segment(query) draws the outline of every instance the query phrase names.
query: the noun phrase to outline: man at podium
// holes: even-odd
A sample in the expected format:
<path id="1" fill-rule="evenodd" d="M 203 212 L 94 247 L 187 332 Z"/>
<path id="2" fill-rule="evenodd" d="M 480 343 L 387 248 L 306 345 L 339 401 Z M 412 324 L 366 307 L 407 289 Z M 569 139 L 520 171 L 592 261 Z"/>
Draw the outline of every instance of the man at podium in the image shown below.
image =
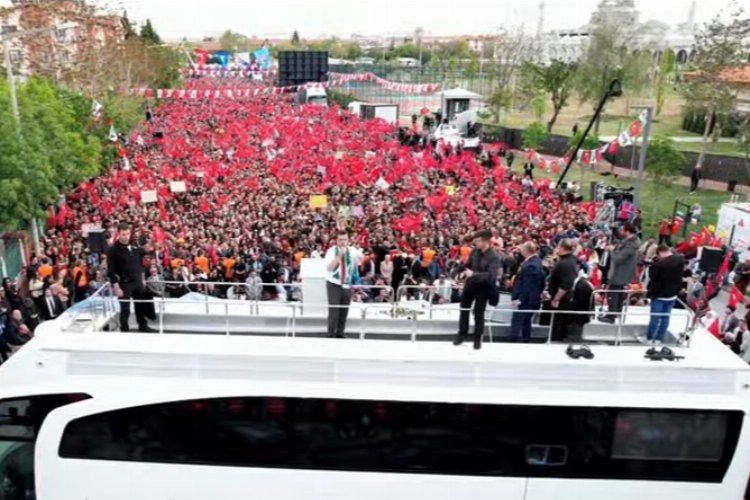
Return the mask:
<path id="1" fill-rule="evenodd" d="M 359 263 L 359 254 L 355 248 L 349 246 L 349 235 L 344 231 L 339 231 L 336 240 L 336 245 L 328 249 L 324 259 L 326 263 L 326 285 L 329 308 L 327 333 L 329 338 L 345 338 L 345 331 L 351 297 L 351 285 Z"/>

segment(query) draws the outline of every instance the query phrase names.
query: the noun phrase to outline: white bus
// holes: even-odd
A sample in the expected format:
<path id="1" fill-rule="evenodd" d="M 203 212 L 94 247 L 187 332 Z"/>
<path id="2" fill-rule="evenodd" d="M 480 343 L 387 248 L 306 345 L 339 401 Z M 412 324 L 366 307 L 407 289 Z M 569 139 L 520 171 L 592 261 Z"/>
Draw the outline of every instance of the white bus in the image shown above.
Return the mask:
<path id="1" fill-rule="evenodd" d="M 644 358 L 644 346 L 593 346 L 594 360 L 574 360 L 565 355 L 565 345 L 487 344 L 481 352 L 440 342 L 424 342 L 167 334 L 61 333 L 55 322 L 41 324 L 37 337 L 0 368 L 0 497 L 4 500 L 237 500 L 273 498 L 277 500 L 383 499 L 624 500 L 741 500 L 750 472 L 750 369 L 708 333 L 697 331 L 682 361 L 652 361 Z"/>

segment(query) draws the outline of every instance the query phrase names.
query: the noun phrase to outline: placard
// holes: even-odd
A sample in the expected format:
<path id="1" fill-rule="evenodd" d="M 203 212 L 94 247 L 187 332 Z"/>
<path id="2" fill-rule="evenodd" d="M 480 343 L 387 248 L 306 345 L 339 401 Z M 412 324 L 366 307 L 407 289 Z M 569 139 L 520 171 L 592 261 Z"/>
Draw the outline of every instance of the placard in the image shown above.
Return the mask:
<path id="1" fill-rule="evenodd" d="M 321 208 L 322 209 L 327 208 L 328 204 L 328 200 L 327 195 L 310 195 L 310 207 L 313 209 Z"/>
<path id="2" fill-rule="evenodd" d="M 141 202 L 144 203 L 153 203 L 157 202 L 157 191 L 155 190 L 143 190 L 145 191 L 141 191 Z"/>
<path id="3" fill-rule="evenodd" d="M 186 185 L 184 181 L 172 181 L 174 182 L 170 182 L 170 191 L 174 193 L 181 193 L 186 192 Z"/>

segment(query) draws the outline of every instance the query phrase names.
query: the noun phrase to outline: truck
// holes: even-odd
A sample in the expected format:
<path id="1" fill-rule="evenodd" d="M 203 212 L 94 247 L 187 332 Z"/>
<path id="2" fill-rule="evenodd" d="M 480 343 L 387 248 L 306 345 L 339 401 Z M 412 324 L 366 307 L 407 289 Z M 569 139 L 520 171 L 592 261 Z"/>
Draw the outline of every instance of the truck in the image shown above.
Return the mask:
<path id="1" fill-rule="evenodd" d="M 348 110 L 352 113 L 359 116 L 363 119 L 368 120 L 378 118 L 382 119 L 394 125 L 399 125 L 399 105 L 383 103 L 379 104 L 367 103 L 358 101 L 354 101 L 348 105 Z"/>
<path id="2" fill-rule="evenodd" d="M 328 104 L 328 98 L 325 89 L 319 86 L 303 87 L 298 93 L 299 104 L 309 104 L 327 106 Z"/>

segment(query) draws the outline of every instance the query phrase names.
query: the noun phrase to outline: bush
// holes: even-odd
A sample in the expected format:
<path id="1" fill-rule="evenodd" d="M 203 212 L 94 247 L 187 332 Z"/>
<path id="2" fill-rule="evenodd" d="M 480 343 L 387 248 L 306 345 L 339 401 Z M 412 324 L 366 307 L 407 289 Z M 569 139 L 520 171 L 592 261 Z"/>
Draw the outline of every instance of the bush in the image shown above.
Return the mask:
<path id="1" fill-rule="evenodd" d="M 347 108 L 349 104 L 357 100 L 355 96 L 351 94 L 337 90 L 329 89 L 327 93 L 329 105 L 337 104 L 340 108 Z"/>
<path id="2" fill-rule="evenodd" d="M 548 139 L 549 135 L 546 128 L 542 123 L 535 122 L 528 125 L 524 131 L 523 147 L 527 149 L 537 149 L 544 145 Z"/>

